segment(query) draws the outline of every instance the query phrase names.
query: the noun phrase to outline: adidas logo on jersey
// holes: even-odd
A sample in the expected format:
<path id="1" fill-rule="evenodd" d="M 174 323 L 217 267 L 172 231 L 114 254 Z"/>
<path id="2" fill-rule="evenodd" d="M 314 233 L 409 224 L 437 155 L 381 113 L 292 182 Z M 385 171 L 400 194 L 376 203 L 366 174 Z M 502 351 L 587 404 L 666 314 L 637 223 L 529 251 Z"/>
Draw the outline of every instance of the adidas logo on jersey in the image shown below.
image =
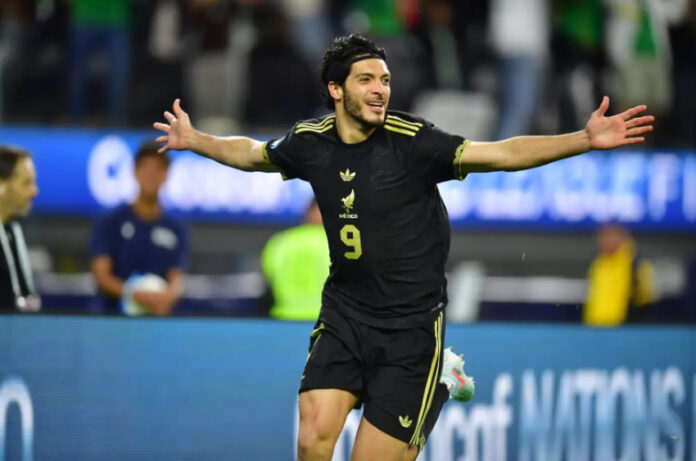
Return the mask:
<path id="1" fill-rule="evenodd" d="M 355 178 L 356 174 L 355 172 L 349 172 L 351 171 L 347 168 L 345 172 L 340 172 L 340 176 L 343 181 L 345 182 L 349 182 L 353 180 Z"/>

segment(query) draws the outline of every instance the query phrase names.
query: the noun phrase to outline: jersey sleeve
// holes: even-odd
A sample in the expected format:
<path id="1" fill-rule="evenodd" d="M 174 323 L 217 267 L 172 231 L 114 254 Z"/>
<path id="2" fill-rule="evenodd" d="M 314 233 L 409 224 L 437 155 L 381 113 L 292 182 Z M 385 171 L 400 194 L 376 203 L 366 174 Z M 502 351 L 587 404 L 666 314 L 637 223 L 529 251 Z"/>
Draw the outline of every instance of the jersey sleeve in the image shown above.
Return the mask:
<path id="1" fill-rule="evenodd" d="M 460 167 L 459 159 L 469 142 L 461 136 L 447 133 L 439 129 L 430 123 L 424 123 L 423 127 L 419 129 L 413 144 L 412 161 L 412 169 L 432 183 L 438 183 L 453 179 L 463 180 L 466 174 Z"/>
<path id="2" fill-rule="evenodd" d="M 302 150 L 299 137 L 295 132 L 294 126 L 285 136 L 267 141 L 264 145 L 264 156 L 268 162 L 278 167 L 284 179 L 292 179 L 296 178 L 305 179 L 303 173 Z"/>

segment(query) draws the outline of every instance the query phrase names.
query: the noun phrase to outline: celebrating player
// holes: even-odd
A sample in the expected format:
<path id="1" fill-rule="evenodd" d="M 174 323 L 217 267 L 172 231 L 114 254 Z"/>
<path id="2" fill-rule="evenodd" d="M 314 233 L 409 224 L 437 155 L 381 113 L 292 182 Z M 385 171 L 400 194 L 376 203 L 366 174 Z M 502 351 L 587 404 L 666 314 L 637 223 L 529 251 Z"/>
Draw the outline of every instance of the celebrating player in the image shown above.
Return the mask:
<path id="1" fill-rule="evenodd" d="M 331 269 L 323 291 L 321 314 L 310 339 L 310 351 L 300 383 L 298 460 L 330 460 L 349 410 L 364 403 L 364 411 L 353 449 L 353 461 L 416 459 L 449 394 L 439 379 L 443 365 L 444 309 L 447 303 L 445 269 L 450 239 L 450 227 L 446 209 L 435 185 L 451 179 L 463 180 L 469 172 L 527 169 L 595 149 L 608 149 L 643 141 L 642 135 L 651 130 L 652 116 L 635 117 L 646 109 L 641 105 L 611 117 L 605 116 L 610 102 L 606 96 L 583 130 L 558 136 L 520 137 L 489 143 L 474 142 L 439 130 L 427 121 L 410 114 L 388 110 L 391 77 L 384 50 L 365 37 L 355 34 L 335 39 L 324 55 L 321 72 L 325 104 L 335 112 L 323 118 L 299 121 L 281 138 L 264 142 L 245 137 L 215 137 L 195 130 L 177 98 L 173 105 L 173 113 L 165 112 L 166 123 L 155 123 L 154 127 L 166 133 L 157 140 L 166 144 L 159 150 L 188 149 L 234 168 L 249 171 L 279 172 L 286 178 L 299 178 L 310 182 L 321 210 L 330 247 Z"/>

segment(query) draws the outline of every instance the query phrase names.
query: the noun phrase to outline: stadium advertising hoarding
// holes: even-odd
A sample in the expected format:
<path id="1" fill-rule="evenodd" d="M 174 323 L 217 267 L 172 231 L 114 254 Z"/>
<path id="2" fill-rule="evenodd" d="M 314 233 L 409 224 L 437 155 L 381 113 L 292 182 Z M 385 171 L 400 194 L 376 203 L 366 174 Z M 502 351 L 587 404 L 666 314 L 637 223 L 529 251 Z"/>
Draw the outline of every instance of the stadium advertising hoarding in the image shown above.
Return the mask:
<path id="1" fill-rule="evenodd" d="M 510 227 L 535 229 L 593 227 L 599 222 L 610 220 L 622 222 L 635 229 L 685 231 L 696 231 L 696 151 L 647 151 L 627 150 L 608 153 L 594 152 L 530 170 L 511 173 L 472 174 L 463 182 L 451 181 L 440 186 L 454 227 Z M 137 187 L 132 175 L 133 165 L 132 156 L 139 143 L 155 136 L 155 132 L 143 131 L 108 132 L 96 130 L 44 128 L 0 128 L 0 139 L 5 142 L 20 144 L 34 152 L 39 174 L 38 179 L 41 192 L 35 202 L 35 211 L 41 213 L 76 215 L 94 215 L 134 197 Z M 171 211 L 193 219 L 248 223 L 284 224 L 299 221 L 311 194 L 309 185 L 299 180 L 283 181 L 278 174 L 247 173 L 221 167 L 212 161 L 185 152 L 174 154 L 170 177 L 163 191 L 164 205 Z"/>
<path id="2" fill-rule="evenodd" d="M 0 317 L 0 458 L 25 460 L 126 459 L 285 460 L 293 458 L 298 383 L 311 329 L 311 324 L 254 320 L 214 319 L 151 319 L 6 315 Z M 696 330 L 692 328 L 641 327 L 614 329 L 591 329 L 575 326 L 521 325 L 489 325 L 449 326 L 445 343 L 466 354 L 468 372 L 477 378 L 477 394 L 470 403 L 448 402 L 419 461 L 492 461 L 573 460 L 602 461 L 651 459 L 683 461 L 696 459 Z M 360 416 L 356 411 L 350 415 L 333 460 L 347 461 Z"/>

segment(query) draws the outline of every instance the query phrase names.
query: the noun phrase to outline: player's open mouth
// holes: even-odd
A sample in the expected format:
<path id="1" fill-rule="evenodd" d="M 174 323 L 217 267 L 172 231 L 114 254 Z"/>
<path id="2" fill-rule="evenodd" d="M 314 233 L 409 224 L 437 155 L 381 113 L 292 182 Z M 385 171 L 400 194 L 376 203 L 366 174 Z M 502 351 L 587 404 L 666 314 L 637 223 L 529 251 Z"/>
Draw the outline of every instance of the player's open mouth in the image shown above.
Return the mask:
<path id="1" fill-rule="evenodd" d="M 371 111 L 378 113 L 382 113 L 384 109 L 384 103 L 382 102 L 368 102 L 367 105 Z"/>

